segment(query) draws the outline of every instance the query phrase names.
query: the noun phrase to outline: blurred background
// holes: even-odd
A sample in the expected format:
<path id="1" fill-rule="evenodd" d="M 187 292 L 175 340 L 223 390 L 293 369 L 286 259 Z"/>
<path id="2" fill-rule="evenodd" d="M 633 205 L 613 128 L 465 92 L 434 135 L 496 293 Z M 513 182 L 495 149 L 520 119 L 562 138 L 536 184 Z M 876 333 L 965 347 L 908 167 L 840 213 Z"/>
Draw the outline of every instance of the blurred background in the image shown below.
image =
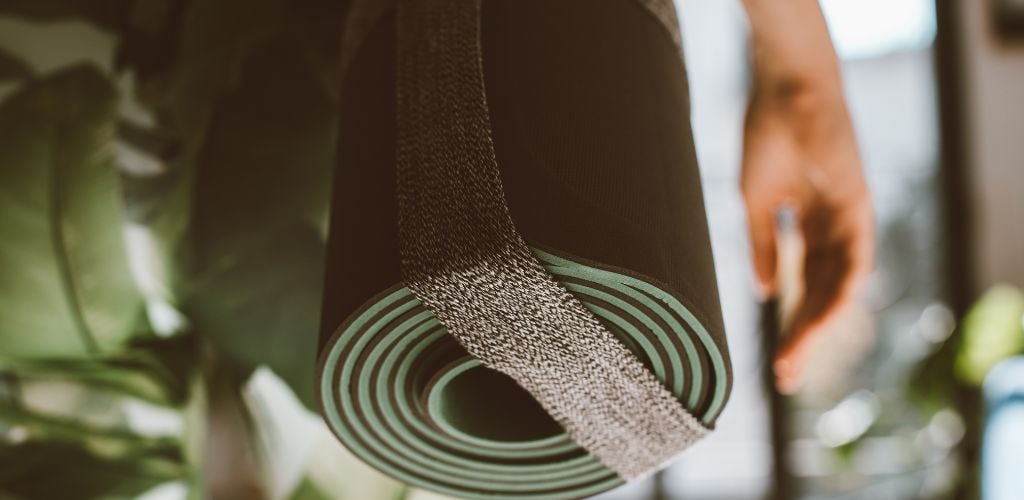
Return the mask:
<path id="1" fill-rule="evenodd" d="M 335 442 L 316 415 L 312 394 L 329 179 L 333 166 L 337 42 L 344 2 L 326 0 L 201 0 L 0 0 L 0 498 L 147 498 L 429 499 L 437 496 L 403 487 L 360 463 Z M 693 119 L 735 376 L 733 396 L 713 433 L 657 477 L 601 495 L 605 499 L 931 499 L 1021 499 L 1024 437 L 1024 170 L 1024 4 L 1018 0 L 821 0 L 838 51 L 874 201 L 879 240 L 877 265 L 863 298 L 819 341 L 803 389 L 792 397 L 780 398 L 764 384 L 766 336 L 772 329 L 754 295 L 737 172 L 748 83 L 747 24 L 739 0 L 680 0 L 680 9 L 693 103 Z"/>

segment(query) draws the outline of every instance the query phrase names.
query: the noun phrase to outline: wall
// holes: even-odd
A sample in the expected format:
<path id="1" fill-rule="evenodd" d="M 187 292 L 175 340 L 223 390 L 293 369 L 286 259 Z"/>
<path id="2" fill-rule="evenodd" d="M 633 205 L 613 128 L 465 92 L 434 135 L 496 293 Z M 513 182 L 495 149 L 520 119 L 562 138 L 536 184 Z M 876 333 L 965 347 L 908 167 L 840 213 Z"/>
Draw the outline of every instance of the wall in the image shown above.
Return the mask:
<path id="1" fill-rule="evenodd" d="M 995 38 L 989 24 L 989 0 L 957 1 L 963 57 L 965 101 L 964 116 L 966 120 L 969 179 L 973 216 L 976 291 L 983 290 L 992 284 L 1005 282 L 1024 287 L 1024 43 L 1008 44 Z"/>

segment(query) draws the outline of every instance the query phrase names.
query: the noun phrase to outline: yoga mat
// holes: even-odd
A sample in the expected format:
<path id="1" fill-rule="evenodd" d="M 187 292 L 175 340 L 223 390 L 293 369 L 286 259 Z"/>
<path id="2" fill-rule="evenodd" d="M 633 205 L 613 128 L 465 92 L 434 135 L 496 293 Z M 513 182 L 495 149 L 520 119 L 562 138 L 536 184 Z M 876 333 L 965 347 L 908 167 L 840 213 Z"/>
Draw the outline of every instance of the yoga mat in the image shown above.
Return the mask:
<path id="1" fill-rule="evenodd" d="M 328 342 L 321 359 L 320 400 L 327 422 L 345 446 L 371 465 L 403 482 L 446 494 L 464 497 L 576 498 L 591 495 L 622 484 L 623 480 L 575 444 L 542 409 L 507 377 L 485 367 L 469 355 L 405 286 L 397 285 L 376 296 L 355 312 Z M 681 301 L 657 285 L 628 272 L 600 268 L 534 248 L 534 252 L 548 270 L 592 311 L 696 417 L 709 426 L 721 411 L 726 399 L 726 360 L 707 331 Z"/>
<path id="2" fill-rule="evenodd" d="M 731 377 L 688 115 L 688 96 L 678 50 L 655 17 L 634 1 L 485 0 L 483 15 L 483 62 L 497 158 L 512 218 L 546 271 L 572 294 L 663 383 L 685 408 L 710 429 L 729 396 Z M 374 24 L 352 59 L 342 92 L 338 156 L 330 232 L 322 325 L 319 391 L 324 417 L 343 444 L 369 464 L 408 484 L 451 495 L 476 498 L 574 498 L 595 494 L 623 483 L 621 478 L 571 441 L 530 395 L 505 376 L 485 368 L 469 356 L 402 284 L 395 201 L 395 24 L 390 14 Z"/>

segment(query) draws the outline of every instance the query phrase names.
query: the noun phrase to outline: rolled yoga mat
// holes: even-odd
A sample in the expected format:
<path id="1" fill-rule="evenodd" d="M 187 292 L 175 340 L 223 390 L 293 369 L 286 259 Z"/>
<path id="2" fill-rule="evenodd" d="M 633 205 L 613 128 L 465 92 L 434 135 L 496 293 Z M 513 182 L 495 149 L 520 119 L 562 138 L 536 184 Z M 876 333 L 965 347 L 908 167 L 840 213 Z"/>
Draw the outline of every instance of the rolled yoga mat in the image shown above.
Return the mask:
<path id="1" fill-rule="evenodd" d="M 633 0 L 484 0 L 480 29 L 484 82 L 496 160 L 511 218 L 545 272 L 581 303 L 704 427 L 712 428 L 729 395 L 731 379 L 691 132 L 685 78 L 677 47 L 657 16 Z M 341 442 L 370 465 L 406 483 L 453 496 L 481 498 L 575 498 L 596 494 L 624 483 L 623 475 L 573 440 L 534 397 L 510 377 L 482 365 L 408 287 L 403 275 L 396 170 L 399 145 L 394 15 L 384 13 L 354 50 L 343 89 L 321 341 L 319 393 L 324 417 Z"/>

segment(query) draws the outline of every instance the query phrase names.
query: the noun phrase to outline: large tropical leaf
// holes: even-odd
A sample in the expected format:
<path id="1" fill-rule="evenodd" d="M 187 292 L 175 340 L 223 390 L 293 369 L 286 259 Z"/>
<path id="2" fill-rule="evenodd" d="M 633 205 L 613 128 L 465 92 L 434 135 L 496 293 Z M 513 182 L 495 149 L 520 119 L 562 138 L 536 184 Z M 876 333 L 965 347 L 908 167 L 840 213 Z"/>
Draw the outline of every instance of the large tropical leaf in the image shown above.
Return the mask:
<path id="1" fill-rule="evenodd" d="M 99 71 L 87 66 L 79 66 L 33 82 L 0 104 L 0 359 L 30 359 L 89 356 L 114 350 L 131 337 L 138 322 L 141 302 L 126 265 L 118 178 L 112 155 L 113 128 L 116 95 L 112 86 Z"/>
<path id="2" fill-rule="evenodd" d="M 0 448 L 0 498 L 47 499 L 61 499 L 132 498 L 157 485 L 170 481 L 186 478 L 186 470 L 173 455 L 168 455 L 168 449 L 163 447 L 140 450 L 131 456 L 114 459 L 99 456 L 75 445 L 56 442 L 40 442 L 30 441 L 19 445 Z"/>
<path id="3" fill-rule="evenodd" d="M 196 370 L 194 338 L 189 335 L 178 335 L 171 338 L 148 337 L 136 340 L 122 352 L 96 359 L 61 359 L 19 363 L 17 367 L 18 376 L 24 380 L 51 380 L 72 382 L 97 389 L 110 391 L 141 399 L 162 406 L 180 407 L 185 404 L 189 394 L 189 380 Z"/>
<path id="4" fill-rule="evenodd" d="M 325 212 L 333 163 L 335 113 L 313 66 L 306 59 L 294 57 L 301 47 L 285 39 L 271 41 L 254 52 L 244 65 L 239 85 L 222 99 L 216 108 L 196 174 L 192 233 L 194 246 L 193 289 L 186 309 L 198 332 L 212 337 L 218 346 L 246 366 L 267 365 L 292 386 L 304 403 L 312 405 L 313 376 L 320 303 L 324 249 L 319 222 Z"/>
<path id="5" fill-rule="evenodd" d="M 33 71 L 31 66 L 28 63 L 17 57 L 4 51 L 0 51 L 0 82 L 15 80 L 22 80 L 31 76 Z"/>
<path id="6" fill-rule="evenodd" d="M 189 235 L 185 233 L 194 220 L 213 228 L 223 225 L 220 219 L 208 223 L 203 220 L 219 216 L 212 209 L 199 216 L 191 211 L 209 206 L 206 201 L 192 202 L 193 186 L 219 185 L 221 190 L 237 183 L 223 199 L 230 204 L 232 198 L 248 199 L 253 181 L 232 176 L 245 175 L 240 165 L 209 166 L 222 159 L 210 157 L 235 147 L 239 156 L 251 150 L 254 155 L 283 141 L 283 150 L 294 150 L 295 138 L 312 127 L 292 119 L 288 124 L 299 123 L 300 127 L 289 129 L 286 124 L 269 134 L 264 122 L 280 112 L 267 112 L 269 107 L 288 109 L 294 99 L 299 105 L 298 114 L 307 113 L 311 99 L 326 112 L 331 104 L 335 64 L 344 0 L 251 0 L 242 9 L 234 0 L 206 0 L 184 3 L 174 39 L 173 64 L 164 64 L 161 71 L 137 73 L 137 98 L 158 117 L 158 130 L 174 147 L 174 154 L 164 158 L 168 174 L 129 185 L 133 205 L 144 208 L 141 221 L 160 243 L 171 268 L 178 271 Z M 292 189 L 295 183 L 286 183 L 281 187 L 324 205 L 327 184 L 318 179 L 318 196 Z M 253 93 L 253 82 L 268 79 L 263 89 L 281 94 Z M 276 198 L 264 203 L 247 205 L 275 210 Z M 243 118 L 228 122 L 248 105 L 255 107 Z M 284 37 L 288 40 L 272 54 L 261 53 L 281 42 Z M 279 69 L 268 62 L 268 56 L 284 62 Z M 236 233 L 217 235 L 215 239 L 233 239 Z M 321 141 L 323 134 L 316 132 L 310 142 Z M 301 153 L 294 163 L 301 165 L 307 155 Z M 228 127 L 237 127 L 234 138 L 228 136 Z M 208 243 L 204 233 L 199 235 L 201 247 Z M 283 177 L 294 165 L 278 170 Z M 229 212 L 225 218 L 237 218 L 237 212 Z M 302 173 L 302 167 L 292 169 L 292 173 Z M 251 230 L 253 226 L 242 225 L 240 229 Z M 259 220 L 258 214 L 252 214 L 251 221 Z M 200 249 L 200 260 L 208 253 Z"/>
<path id="7" fill-rule="evenodd" d="M 112 29 L 118 26 L 124 18 L 133 0 L 3 0 L 0 4 L 0 14 L 13 15 L 39 21 L 51 21 L 67 19 L 84 19 L 95 23 L 99 26 Z"/>

